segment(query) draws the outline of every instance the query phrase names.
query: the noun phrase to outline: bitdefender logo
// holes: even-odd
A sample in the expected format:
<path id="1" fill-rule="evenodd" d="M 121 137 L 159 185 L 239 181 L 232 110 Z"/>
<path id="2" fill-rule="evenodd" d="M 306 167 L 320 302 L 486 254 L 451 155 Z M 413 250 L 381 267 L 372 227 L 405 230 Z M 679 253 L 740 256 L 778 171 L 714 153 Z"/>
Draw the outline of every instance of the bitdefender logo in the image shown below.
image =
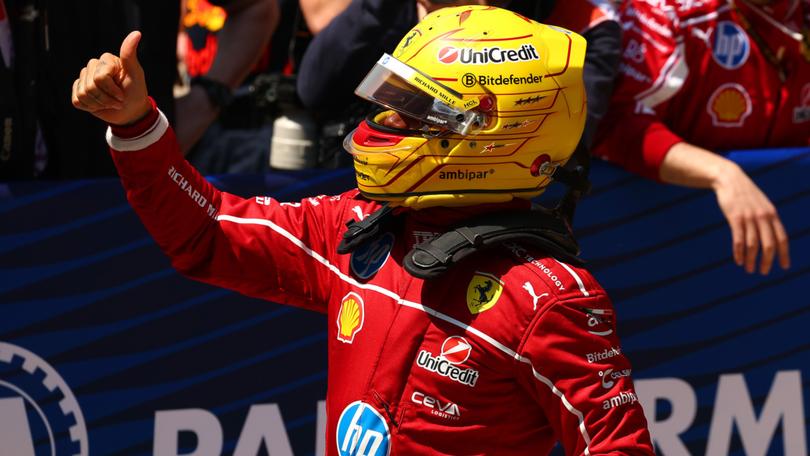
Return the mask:
<path id="1" fill-rule="evenodd" d="M 469 88 L 477 84 L 484 86 L 489 85 L 494 85 L 499 86 L 504 85 L 527 84 L 538 84 L 542 82 L 542 76 L 530 73 L 525 76 L 517 76 L 514 74 L 491 76 L 487 75 L 476 75 L 472 73 L 466 73 L 462 76 L 461 81 L 464 86 Z"/>
<path id="2" fill-rule="evenodd" d="M 523 44 L 519 49 L 506 49 L 499 47 L 483 48 L 479 50 L 472 48 L 459 48 L 451 46 L 447 46 L 439 50 L 437 58 L 440 62 L 446 64 L 452 64 L 457 62 L 468 65 L 475 65 L 498 64 L 508 62 L 523 62 L 535 60 L 540 60 L 539 56 L 534 46 L 530 44 Z"/>

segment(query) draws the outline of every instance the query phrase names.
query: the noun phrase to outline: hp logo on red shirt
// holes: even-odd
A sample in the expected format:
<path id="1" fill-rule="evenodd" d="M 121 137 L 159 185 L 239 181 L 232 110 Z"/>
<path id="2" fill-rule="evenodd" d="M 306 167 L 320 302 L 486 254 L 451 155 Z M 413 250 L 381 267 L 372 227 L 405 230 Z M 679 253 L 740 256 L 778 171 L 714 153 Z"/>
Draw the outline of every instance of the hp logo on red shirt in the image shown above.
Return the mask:
<path id="1" fill-rule="evenodd" d="M 713 39 L 712 52 L 715 62 L 725 69 L 734 70 L 739 68 L 744 65 L 749 56 L 751 47 L 748 36 L 742 28 L 734 22 L 728 21 L 720 21 L 717 25 Z"/>
<path id="2" fill-rule="evenodd" d="M 337 425 L 337 447 L 339 456 L 388 456 L 390 452 L 390 433 L 387 423 L 381 414 L 366 402 L 356 401 L 347 406 L 342 412 Z"/>

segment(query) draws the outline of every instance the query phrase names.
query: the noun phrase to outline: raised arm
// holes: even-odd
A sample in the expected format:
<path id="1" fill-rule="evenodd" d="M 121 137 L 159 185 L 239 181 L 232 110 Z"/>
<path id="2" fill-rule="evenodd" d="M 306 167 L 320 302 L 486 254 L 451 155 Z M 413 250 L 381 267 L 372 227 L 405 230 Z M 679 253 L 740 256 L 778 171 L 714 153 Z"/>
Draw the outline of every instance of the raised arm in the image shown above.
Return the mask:
<path id="1" fill-rule="evenodd" d="M 120 57 L 108 53 L 91 61 L 74 84 L 73 105 L 109 123 L 108 141 L 129 201 L 150 233 L 178 271 L 194 279 L 235 290 L 248 295 L 324 312 L 333 275 L 328 265 L 336 257 L 332 233 L 342 229 L 343 207 L 339 198 L 311 198 L 295 204 L 280 203 L 268 197 L 245 199 L 219 191 L 207 181 L 182 157 L 174 134 L 165 118 L 150 101 L 136 53 L 140 34 L 133 31 L 122 44 Z"/>

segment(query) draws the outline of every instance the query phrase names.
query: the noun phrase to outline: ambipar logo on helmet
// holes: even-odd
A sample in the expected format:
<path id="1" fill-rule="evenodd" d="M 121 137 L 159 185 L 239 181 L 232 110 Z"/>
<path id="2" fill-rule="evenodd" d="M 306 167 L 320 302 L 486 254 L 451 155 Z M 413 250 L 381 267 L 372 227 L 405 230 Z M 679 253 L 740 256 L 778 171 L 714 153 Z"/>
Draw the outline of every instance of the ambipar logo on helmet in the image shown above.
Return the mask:
<path id="1" fill-rule="evenodd" d="M 87 430 L 83 415 L 76 398 L 64 380 L 54 368 L 37 355 L 19 346 L 0 342 L 0 452 L 4 455 L 26 455 L 45 454 L 59 456 L 68 455 L 86 456 L 89 452 Z"/>
<path id="2" fill-rule="evenodd" d="M 486 179 L 495 173 L 494 169 L 482 171 L 464 169 L 459 170 L 441 171 L 438 176 L 440 180 L 460 180 L 473 181 Z"/>
<path id="3" fill-rule="evenodd" d="M 531 61 L 540 59 L 536 48 L 530 44 L 523 44 L 519 49 L 507 49 L 496 46 L 494 47 L 478 49 L 465 47 L 459 48 L 452 46 L 447 46 L 440 49 L 437 56 L 438 60 L 442 63 L 447 64 L 459 63 L 467 65 L 482 65 Z"/>

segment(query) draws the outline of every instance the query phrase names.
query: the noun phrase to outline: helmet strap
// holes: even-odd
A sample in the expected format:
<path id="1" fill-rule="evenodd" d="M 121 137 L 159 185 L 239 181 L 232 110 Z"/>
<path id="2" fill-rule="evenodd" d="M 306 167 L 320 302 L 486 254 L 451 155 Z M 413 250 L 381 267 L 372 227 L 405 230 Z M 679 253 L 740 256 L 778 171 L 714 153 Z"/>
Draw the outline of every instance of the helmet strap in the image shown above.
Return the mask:
<path id="1" fill-rule="evenodd" d="M 552 176 L 553 179 L 566 185 L 568 190 L 555 208 L 554 211 L 562 218 L 567 221 L 570 230 L 573 225 L 573 220 L 577 204 L 580 198 L 590 193 L 591 189 L 591 183 L 588 177 L 590 169 L 590 154 L 589 149 L 583 137 L 566 165 L 557 168 Z"/>

